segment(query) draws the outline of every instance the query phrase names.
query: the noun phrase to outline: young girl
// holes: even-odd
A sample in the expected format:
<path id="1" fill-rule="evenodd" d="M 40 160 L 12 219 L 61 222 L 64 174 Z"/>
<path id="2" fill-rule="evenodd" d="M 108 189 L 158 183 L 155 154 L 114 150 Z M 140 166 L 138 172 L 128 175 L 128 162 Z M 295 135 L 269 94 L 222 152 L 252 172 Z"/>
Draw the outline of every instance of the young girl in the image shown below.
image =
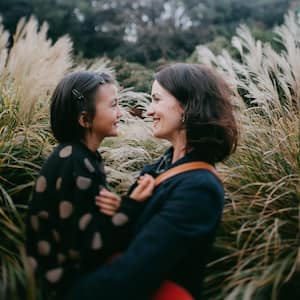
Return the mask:
<path id="1" fill-rule="evenodd" d="M 27 234 L 26 246 L 29 264 L 35 273 L 37 280 L 60 295 L 67 291 L 69 286 L 86 273 L 92 271 L 105 262 L 108 257 L 125 245 L 129 234 L 130 222 L 123 226 L 125 216 L 126 220 L 131 219 L 141 206 L 141 202 L 151 195 L 153 184 L 149 176 L 142 179 L 139 185 L 131 194 L 131 198 L 127 197 L 123 199 L 123 203 L 117 214 L 113 216 L 121 203 L 118 197 L 109 201 L 104 201 L 100 212 L 95 203 L 95 197 L 106 184 L 103 161 L 97 150 L 105 137 L 116 136 L 121 112 L 118 105 L 118 94 L 116 81 L 109 75 L 104 73 L 84 72 L 76 72 L 68 75 L 59 83 L 51 98 L 51 125 L 54 136 L 59 143 L 44 164 L 37 179 L 32 201 L 29 206 L 27 222 Z"/>

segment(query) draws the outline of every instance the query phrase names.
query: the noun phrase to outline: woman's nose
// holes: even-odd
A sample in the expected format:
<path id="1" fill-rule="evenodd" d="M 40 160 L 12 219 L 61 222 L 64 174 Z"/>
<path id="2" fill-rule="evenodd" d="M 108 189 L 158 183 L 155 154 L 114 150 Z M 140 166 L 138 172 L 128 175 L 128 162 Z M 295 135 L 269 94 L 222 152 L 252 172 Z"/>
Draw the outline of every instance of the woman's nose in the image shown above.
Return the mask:
<path id="1" fill-rule="evenodd" d="M 117 117 L 120 118 L 124 115 L 123 114 L 121 110 L 120 106 L 118 106 Z"/>

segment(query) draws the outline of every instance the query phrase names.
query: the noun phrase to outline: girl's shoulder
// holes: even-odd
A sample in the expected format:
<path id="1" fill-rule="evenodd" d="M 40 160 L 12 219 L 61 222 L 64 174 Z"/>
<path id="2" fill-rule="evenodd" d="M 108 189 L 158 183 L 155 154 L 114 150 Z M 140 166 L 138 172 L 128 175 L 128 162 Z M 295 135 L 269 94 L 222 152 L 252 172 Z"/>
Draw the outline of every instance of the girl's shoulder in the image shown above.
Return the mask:
<path id="1" fill-rule="evenodd" d="M 78 169 L 87 168 L 89 167 L 91 169 L 93 164 L 96 157 L 90 154 L 88 150 L 78 143 L 63 143 L 56 146 L 52 152 L 43 164 L 41 169 L 41 173 L 56 173 L 60 170 L 69 170 L 70 173 Z"/>

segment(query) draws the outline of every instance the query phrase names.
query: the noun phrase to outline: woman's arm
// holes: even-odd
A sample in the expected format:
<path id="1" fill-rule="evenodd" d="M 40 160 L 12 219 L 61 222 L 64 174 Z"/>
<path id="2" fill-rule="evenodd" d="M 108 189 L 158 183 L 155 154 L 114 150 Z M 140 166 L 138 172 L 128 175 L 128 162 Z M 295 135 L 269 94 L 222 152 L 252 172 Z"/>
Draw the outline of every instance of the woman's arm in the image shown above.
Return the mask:
<path id="1" fill-rule="evenodd" d="M 103 266 L 99 270 L 88 276 L 74 288 L 68 298 L 73 300 L 102 298 L 107 300 L 128 299 L 146 299 L 150 295 L 158 288 L 162 281 L 166 279 L 169 272 L 183 257 L 187 255 L 194 245 L 203 239 L 204 240 L 214 229 L 220 218 L 223 205 L 223 194 L 215 191 L 215 187 L 211 185 L 205 180 L 201 181 L 201 177 L 197 178 L 186 177 L 177 187 L 171 198 L 166 201 L 160 212 L 153 217 L 138 234 L 124 254 L 109 265 Z"/>

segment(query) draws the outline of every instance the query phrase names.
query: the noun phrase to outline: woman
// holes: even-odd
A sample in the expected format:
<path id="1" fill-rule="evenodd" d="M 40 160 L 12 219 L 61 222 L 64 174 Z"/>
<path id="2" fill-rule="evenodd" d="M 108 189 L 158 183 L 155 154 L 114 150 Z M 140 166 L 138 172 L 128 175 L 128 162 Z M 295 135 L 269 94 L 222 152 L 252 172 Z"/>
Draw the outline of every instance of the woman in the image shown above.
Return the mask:
<path id="1" fill-rule="evenodd" d="M 100 74 L 93 72 L 76 72 L 68 75 L 59 83 L 51 98 L 51 125 L 53 133 L 59 144 L 43 165 L 39 175 L 28 211 L 26 245 L 29 264 L 35 272 L 36 277 L 43 285 L 56 293 L 60 297 L 76 279 L 93 270 L 105 262 L 108 257 L 114 252 L 121 249 L 128 236 L 129 223 L 122 227 L 118 218 L 112 219 L 112 215 L 120 203 L 106 204 L 102 205 L 101 213 L 95 203 L 95 197 L 106 184 L 103 161 L 97 150 L 105 137 L 116 136 L 118 132 L 117 124 L 121 116 L 121 112 L 118 105 L 118 93 L 116 81 L 109 75 L 104 73 Z M 149 178 L 144 177 L 140 181 L 140 185 L 130 194 L 135 200 L 129 198 L 123 199 L 122 209 L 129 215 L 135 211 L 140 205 L 139 201 L 146 199 L 151 193 L 152 187 L 148 184 Z"/>
<path id="2" fill-rule="evenodd" d="M 179 284 L 189 291 L 195 299 L 201 299 L 204 269 L 210 253 L 217 227 L 221 220 L 224 198 L 224 193 L 221 182 L 213 173 L 207 170 L 192 170 L 169 178 L 157 186 L 137 220 L 133 238 L 126 251 L 109 265 L 105 265 L 78 282 L 69 295 L 69 299 L 76 300 L 104 299 L 108 300 L 129 299 L 149 300 L 164 280 L 171 280 Z M 234 117 L 228 87 L 223 79 L 210 69 L 201 65 L 180 63 L 166 67 L 156 74 L 152 89 L 152 102 L 148 110 L 148 116 L 153 119 L 153 132 L 155 137 L 168 140 L 172 146 L 158 162 L 145 167 L 142 174 L 148 173 L 155 177 L 167 170 L 188 162 L 203 161 L 213 165 L 224 160 L 235 150 L 237 142 L 237 127 Z M 115 201 L 119 197 L 104 189 L 97 198 L 98 206 Z M 120 211 L 114 217 L 120 216 L 125 221 L 131 218 Z"/>

